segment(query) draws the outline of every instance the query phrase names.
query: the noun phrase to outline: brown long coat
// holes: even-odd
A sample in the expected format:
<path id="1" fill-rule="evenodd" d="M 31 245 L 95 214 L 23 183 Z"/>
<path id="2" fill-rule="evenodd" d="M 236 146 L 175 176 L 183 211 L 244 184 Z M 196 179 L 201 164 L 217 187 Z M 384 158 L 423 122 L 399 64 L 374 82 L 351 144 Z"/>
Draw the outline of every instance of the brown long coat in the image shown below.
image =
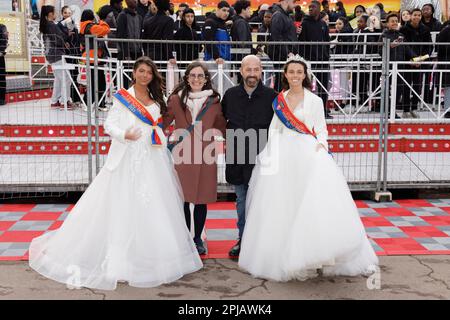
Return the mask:
<path id="1" fill-rule="evenodd" d="M 203 204 L 215 202 L 217 199 L 217 166 L 215 161 L 211 164 L 206 164 L 203 156 L 205 148 L 214 143 L 214 139 L 208 136 L 202 141 L 205 131 L 211 129 L 217 129 L 216 135 L 221 135 L 225 136 L 226 124 L 226 120 L 223 115 L 221 105 L 217 97 L 204 115 L 202 119 L 202 130 L 201 135 L 198 124 L 188 137 L 184 137 L 182 142 L 177 145 L 172 151 L 176 163 L 175 168 L 178 174 L 186 202 L 197 204 Z M 180 97 L 175 94 L 170 97 L 168 103 L 168 112 L 163 118 L 164 130 L 175 120 L 175 129 L 187 129 L 192 122 L 192 117 L 188 108 L 183 109 Z M 184 159 L 184 151 L 190 151 L 190 156 L 186 155 L 187 162 L 176 164 L 180 156 Z M 216 150 L 206 153 L 216 156 Z M 212 146 L 207 149 L 212 149 Z"/>

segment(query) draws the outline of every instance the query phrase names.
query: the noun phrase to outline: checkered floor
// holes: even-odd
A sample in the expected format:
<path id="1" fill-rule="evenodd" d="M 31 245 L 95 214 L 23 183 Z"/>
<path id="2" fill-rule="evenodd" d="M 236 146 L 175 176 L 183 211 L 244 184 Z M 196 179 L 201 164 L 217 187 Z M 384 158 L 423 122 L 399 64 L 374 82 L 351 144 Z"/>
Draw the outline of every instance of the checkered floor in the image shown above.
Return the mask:
<path id="1" fill-rule="evenodd" d="M 435 199 L 431 200 L 400 200 L 390 203 L 379 203 L 368 201 L 356 201 L 360 215 L 372 244 L 378 255 L 438 254 L 450 254 L 450 199 Z M 29 243 L 32 239 L 48 231 L 58 229 L 74 206 L 67 204 L 0 204 L 0 260 L 27 260 Z M 206 225 L 208 255 L 204 258 L 228 258 L 227 253 L 237 238 L 235 203 L 225 202 L 209 205 L 208 219 Z"/>

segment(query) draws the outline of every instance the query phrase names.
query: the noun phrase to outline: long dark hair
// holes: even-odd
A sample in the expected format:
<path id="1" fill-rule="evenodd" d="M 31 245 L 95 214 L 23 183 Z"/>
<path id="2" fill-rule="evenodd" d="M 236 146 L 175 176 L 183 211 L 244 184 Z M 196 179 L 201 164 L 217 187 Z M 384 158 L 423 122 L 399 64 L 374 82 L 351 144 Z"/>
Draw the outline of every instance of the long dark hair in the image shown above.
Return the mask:
<path id="1" fill-rule="evenodd" d="M 46 34 L 47 32 L 47 26 L 48 22 L 47 18 L 50 13 L 55 12 L 55 7 L 50 5 L 43 5 L 41 9 L 40 23 L 39 30 L 42 34 Z"/>
<path id="2" fill-rule="evenodd" d="M 287 73 L 288 66 L 295 63 L 300 64 L 304 67 L 304 72 L 306 76 L 302 83 L 303 88 L 310 90 L 312 89 L 312 84 L 311 80 L 308 75 L 308 68 L 306 64 L 302 61 L 289 60 L 285 65 L 284 64 L 282 79 L 282 86 L 284 90 L 286 90 L 290 89 L 289 84 L 285 76 L 286 72 Z"/>
<path id="3" fill-rule="evenodd" d="M 185 104 L 187 96 L 191 89 L 188 81 L 190 72 L 195 68 L 201 67 L 205 75 L 206 82 L 202 89 L 205 90 L 212 90 L 213 92 L 212 97 L 218 97 L 220 101 L 220 95 L 217 91 L 213 89 L 212 84 L 211 77 L 208 69 L 205 65 L 200 62 L 192 62 L 187 68 L 184 75 L 182 80 L 173 91 L 172 95 L 177 95 L 181 90 L 181 99 L 182 107 L 185 111 L 187 105 Z"/>
<path id="4" fill-rule="evenodd" d="M 153 61 L 149 57 L 145 56 L 140 56 L 135 62 L 132 69 L 136 72 L 140 65 L 145 64 L 151 68 L 153 77 L 151 82 L 148 84 L 148 88 L 150 96 L 160 107 L 161 115 L 165 115 L 167 111 L 167 107 L 166 103 L 164 99 L 164 86 L 162 77 L 158 71 L 157 67 Z M 133 79 L 133 83 L 135 82 Z"/>
<path id="5" fill-rule="evenodd" d="M 342 1 L 338 1 L 337 3 L 336 1 L 336 9 L 342 11 L 342 12 L 344 15 L 345 17 L 346 15 L 346 10 Z"/>

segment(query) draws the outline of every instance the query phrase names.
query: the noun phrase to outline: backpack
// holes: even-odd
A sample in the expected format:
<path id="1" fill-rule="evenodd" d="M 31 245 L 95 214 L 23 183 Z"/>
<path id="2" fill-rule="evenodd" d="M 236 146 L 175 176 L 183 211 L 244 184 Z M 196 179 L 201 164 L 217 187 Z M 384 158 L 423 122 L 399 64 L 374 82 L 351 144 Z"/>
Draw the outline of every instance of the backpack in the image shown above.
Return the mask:
<path id="1" fill-rule="evenodd" d="M 80 33 L 79 36 L 80 44 L 82 48 L 82 49 L 83 54 L 86 50 L 86 35 L 90 35 L 91 33 L 91 28 L 96 24 L 94 23 L 89 23 L 86 27 L 83 34 Z M 102 53 L 98 58 L 104 58 L 108 56 L 108 53 L 106 45 L 104 41 L 99 41 L 98 44 L 98 49 L 101 49 Z M 90 50 L 94 50 L 94 42 L 92 38 L 89 43 L 89 46 Z"/>

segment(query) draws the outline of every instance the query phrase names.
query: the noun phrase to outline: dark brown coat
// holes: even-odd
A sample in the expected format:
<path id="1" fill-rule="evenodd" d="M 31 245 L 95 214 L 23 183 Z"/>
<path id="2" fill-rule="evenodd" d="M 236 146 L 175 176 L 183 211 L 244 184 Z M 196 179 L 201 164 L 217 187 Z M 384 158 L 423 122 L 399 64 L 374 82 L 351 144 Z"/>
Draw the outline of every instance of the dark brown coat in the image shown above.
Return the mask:
<path id="1" fill-rule="evenodd" d="M 221 105 L 218 98 L 214 98 L 214 102 L 202 118 L 202 131 L 200 136 L 198 124 L 188 137 L 184 137 L 183 141 L 176 146 L 172 151 L 173 156 L 176 163 L 175 168 L 178 174 L 184 194 L 185 201 L 190 203 L 199 204 L 214 203 L 217 199 L 217 165 L 215 160 L 212 164 L 207 164 L 203 158 L 204 151 L 209 145 L 214 143 L 214 138 L 207 138 L 202 141 L 202 137 L 207 130 L 215 128 L 219 130 L 214 135 L 218 136 L 222 135 L 225 136 L 226 121 L 223 115 Z M 179 95 L 173 95 L 169 98 L 168 105 L 168 112 L 163 118 L 165 130 L 175 119 L 175 129 L 187 129 L 192 122 L 192 118 L 191 113 L 188 108 L 183 108 Z M 189 160 L 177 165 L 178 158 L 183 158 L 184 151 L 190 150 L 190 156 L 185 157 Z M 214 150 L 206 153 L 217 156 L 217 152 Z M 196 148 L 195 145 L 202 146 Z"/>

